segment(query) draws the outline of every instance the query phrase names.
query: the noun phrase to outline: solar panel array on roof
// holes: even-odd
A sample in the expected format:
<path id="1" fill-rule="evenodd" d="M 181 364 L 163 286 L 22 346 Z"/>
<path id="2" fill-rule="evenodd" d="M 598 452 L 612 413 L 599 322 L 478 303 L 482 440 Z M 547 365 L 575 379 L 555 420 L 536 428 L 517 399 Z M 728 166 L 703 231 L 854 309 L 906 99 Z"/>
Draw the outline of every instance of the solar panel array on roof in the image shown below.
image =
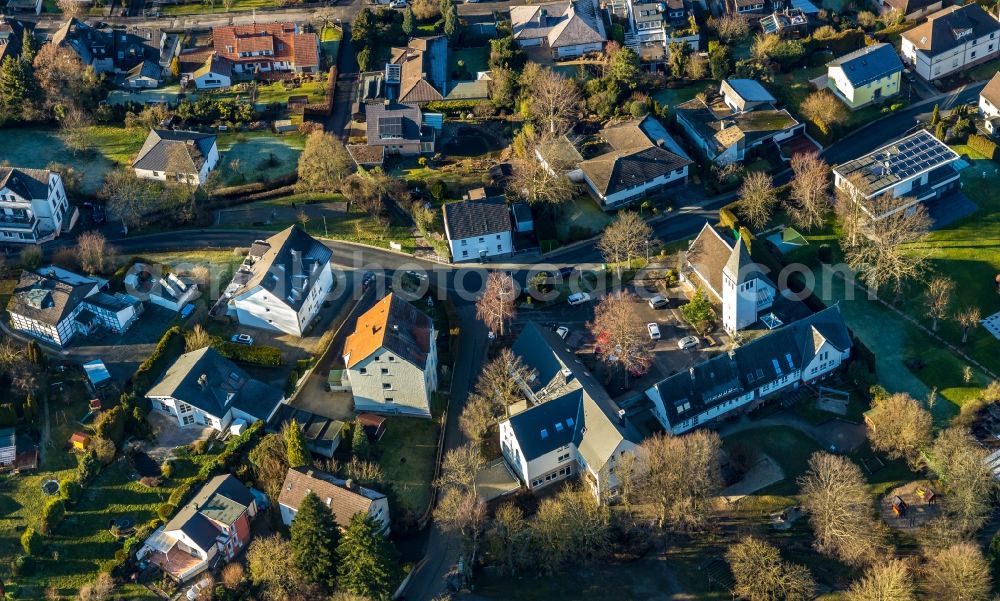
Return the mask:
<path id="1" fill-rule="evenodd" d="M 403 124 L 402 117 L 396 116 L 391 117 L 379 117 L 378 124 L 379 137 L 383 139 L 401 139 L 403 136 Z"/>
<path id="2" fill-rule="evenodd" d="M 860 175 L 871 193 L 876 193 L 904 180 L 954 160 L 957 156 L 952 150 L 932 136 L 929 132 L 923 130 L 895 143 L 881 148 L 869 154 L 846 163 L 836 169 L 845 177 L 854 174 Z"/>

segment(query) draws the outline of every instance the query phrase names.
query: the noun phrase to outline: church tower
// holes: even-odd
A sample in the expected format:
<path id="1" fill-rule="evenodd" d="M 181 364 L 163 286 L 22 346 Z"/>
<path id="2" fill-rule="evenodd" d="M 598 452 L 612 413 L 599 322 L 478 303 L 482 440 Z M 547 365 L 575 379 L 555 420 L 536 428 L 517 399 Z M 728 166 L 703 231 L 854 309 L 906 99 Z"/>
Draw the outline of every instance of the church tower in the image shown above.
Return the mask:
<path id="1" fill-rule="evenodd" d="M 748 248 L 741 237 L 736 242 L 729 258 L 723 270 L 723 280 L 722 289 L 723 305 L 722 316 L 724 329 L 731 334 L 751 325 L 757 321 L 758 280 L 760 273 L 750 256 Z"/>

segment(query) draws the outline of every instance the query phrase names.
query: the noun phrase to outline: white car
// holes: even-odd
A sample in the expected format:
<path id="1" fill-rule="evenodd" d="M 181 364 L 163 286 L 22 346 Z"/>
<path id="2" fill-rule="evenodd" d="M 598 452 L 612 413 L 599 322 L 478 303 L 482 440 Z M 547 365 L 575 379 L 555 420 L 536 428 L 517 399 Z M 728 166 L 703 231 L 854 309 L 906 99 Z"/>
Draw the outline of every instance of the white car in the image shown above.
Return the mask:
<path id="1" fill-rule="evenodd" d="M 569 332 L 569 328 L 565 326 L 559 326 L 555 331 L 559 337 L 565 340 L 567 337 Z"/>
<path id="2" fill-rule="evenodd" d="M 651 309 L 659 309 L 667 307 L 668 303 L 667 299 L 660 295 L 656 295 L 649 299 L 648 304 Z"/>
<path id="3" fill-rule="evenodd" d="M 390 8 L 406 8 L 407 4 L 406 0 L 394 0 L 389 4 Z"/>
<path id="4" fill-rule="evenodd" d="M 253 337 L 248 334 L 234 334 L 231 338 L 232 343 L 247 345 L 253 345 L 254 341 Z"/>
<path id="5" fill-rule="evenodd" d="M 573 305 L 578 305 L 590 301 L 591 297 L 589 293 L 581 292 L 570 295 L 567 299 L 568 304 Z"/>
<path id="6" fill-rule="evenodd" d="M 661 337 L 660 331 L 657 323 L 653 322 L 647 324 L 647 328 L 650 338 L 655 341 L 660 339 Z"/>
<path id="7" fill-rule="evenodd" d="M 699 346 L 699 339 L 694 336 L 688 336 L 683 338 L 678 341 L 678 346 L 680 350 L 685 350 Z"/>
<path id="8" fill-rule="evenodd" d="M 206 577 L 191 587 L 186 593 L 186 598 L 190 601 L 197 601 L 202 591 L 211 586 L 212 582 L 211 578 Z"/>

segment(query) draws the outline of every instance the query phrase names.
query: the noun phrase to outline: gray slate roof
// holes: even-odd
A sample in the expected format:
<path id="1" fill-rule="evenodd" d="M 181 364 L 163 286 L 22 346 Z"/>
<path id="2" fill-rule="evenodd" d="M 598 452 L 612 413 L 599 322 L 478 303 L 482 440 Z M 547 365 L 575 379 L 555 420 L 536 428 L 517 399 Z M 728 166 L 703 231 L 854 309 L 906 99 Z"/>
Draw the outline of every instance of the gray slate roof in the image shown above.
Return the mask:
<path id="1" fill-rule="evenodd" d="M 215 477 L 206 484 L 202 488 L 187 505 L 181 508 L 173 518 L 164 527 L 165 531 L 182 531 L 195 541 L 203 550 L 207 550 L 214 544 L 217 537 L 222 534 L 216 523 L 231 526 L 235 521 L 254 501 L 253 493 L 232 474 L 224 474 Z"/>
<path id="2" fill-rule="evenodd" d="M 910 42 L 918 49 L 931 56 L 935 56 L 959 47 L 972 39 L 979 38 L 992 33 L 1000 32 L 1000 22 L 977 4 L 973 3 L 962 6 L 950 6 L 928 16 L 928 21 L 903 33 L 902 37 Z M 964 37 L 957 37 L 964 30 L 971 30 L 972 33 Z"/>
<path id="3" fill-rule="evenodd" d="M 840 351 L 847 351 L 852 345 L 850 334 L 840 312 L 839 306 L 835 305 L 801 320 L 778 329 L 726 354 L 722 354 L 692 367 L 689 371 L 677 373 L 653 385 L 662 400 L 669 423 L 675 424 L 762 386 L 794 371 L 804 368 L 812 359 L 824 340 Z M 679 415 L 676 407 L 690 402 L 690 409 Z"/>
<path id="4" fill-rule="evenodd" d="M 995 107 L 1000 107 L 1000 72 L 997 72 L 990 80 L 981 92 L 980 96 L 990 102 Z"/>
<path id="5" fill-rule="evenodd" d="M 135 77 L 143 77 L 158 80 L 160 80 L 162 73 L 162 69 L 159 64 L 148 60 L 144 60 L 128 71 L 126 78 L 127 79 Z"/>
<path id="6" fill-rule="evenodd" d="M 506 232 L 510 232 L 512 228 L 509 209 L 505 199 L 502 197 L 463 201 L 445 204 L 443 209 L 446 231 L 450 240 L 464 239 Z"/>
<path id="7" fill-rule="evenodd" d="M 580 163 L 579 167 L 602 195 L 608 195 L 640 185 L 692 163 L 657 120 L 648 116 L 606 128 L 600 133 L 614 150 L 597 157 Z"/>
<path id="8" fill-rule="evenodd" d="M 84 278 L 74 281 L 65 280 L 58 277 L 55 272 L 30 271 L 24 270 L 7 306 L 8 313 L 21 315 L 29 319 L 55 326 L 69 316 L 77 306 L 98 286 L 96 281 Z"/>
<path id="9" fill-rule="evenodd" d="M 854 88 L 857 88 L 903 70 L 903 65 L 893 46 L 886 43 L 881 43 L 869 46 L 840 57 L 827 64 L 828 67 L 841 67 Z"/>
<path id="10" fill-rule="evenodd" d="M 255 241 L 248 254 L 248 258 L 234 276 L 234 282 L 240 286 L 233 294 L 234 298 L 261 286 L 297 312 L 305 301 L 307 294 L 332 257 L 332 250 L 302 230 L 300 226 L 294 225 L 264 240 Z"/>
<path id="11" fill-rule="evenodd" d="M 152 129 L 132 165 L 138 169 L 171 173 L 198 174 L 216 143 L 216 135 L 189 131 L 177 131 Z"/>
<path id="12" fill-rule="evenodd" d="M 170 397 L 189 404 L 212 416 L 222 418 L 230 408 L 236 408 L 260 420 L 266 420 L 283 397 L 281 391 L 252 378 L 243 370 L 209 346 L 182 355 L 170 366 L 147 393 L 147 397 Z"/>
<path id="13" fill-rule="evenodd" d="M 641 437 L 632 424 L 618 416 L 619 408 L 601 385 L 585 368 L 557 334 L 533 322 L 529 321 L 511 349 L 528 368 L 535 370 L 537 384 L 529 384 L 536 393 L 547 385 L 554 397 L 510 418 L 510 424 L 528 460 L 552 451 L 571 441 L 575 443 L 580 454 L 592 469 L 599 471 L 607 464 L 615 450 L 625 441 L 639 442 Z M 541 429 L 546 429 L 546 436 L 542 435 Z"/>
<path id="14" fill-rule="evenodd" d="M 748 102 L 768 102 L 772 103 L 777 100 L 770 94 L 762 84 L 755 80 L 751 79 L 726 79 L 722 83 L 730 88 L 743 99 Z"/>
<path id="15" fill-rule="evenodd" d="M 530 6 L 511 6 L 510 11 L 513 35 L 515 39 L 522 40 L 545 38 L 549 47 L 553 48 L 603 42 L 607 39 L 599 16 L 595 15 L 590 0 L 584 0 L 580 2 L 556 2 Z"/>
<path id="16" fill-rule="evenodd" d="M 413 105 L 394 103 L 390 104 L 380 103 L 371 103 L 366 106 L 366 126 L 367 144 L 372 145 L 378 145 L 412 143 L 419 142 L 422 120 L 422 114 L 419 108 Z"/>
<path id="17" fill-rule="evenodd" d="M 0 189 L 7 188 L 19 196 L 28 199 L 47 199 L 49 179 L 51 172 L 45 169 L 34 169 L 22 168 L 0 167 Z"/>

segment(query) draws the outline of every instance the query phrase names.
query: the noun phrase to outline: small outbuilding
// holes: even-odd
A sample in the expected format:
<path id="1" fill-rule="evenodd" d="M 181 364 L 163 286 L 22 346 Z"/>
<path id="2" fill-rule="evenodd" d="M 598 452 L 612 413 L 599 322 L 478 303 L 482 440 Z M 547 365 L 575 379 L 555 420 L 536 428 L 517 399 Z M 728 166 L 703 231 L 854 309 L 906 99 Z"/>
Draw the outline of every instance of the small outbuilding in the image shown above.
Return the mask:
<path id="1" fill-rule="evenodd" d="M 82 451 L 86 450 L 89 446 L 91 439 L 87 434 L 80 432 L 76 432 L 70 437 L 69 441 L 73 450 Z"/>

